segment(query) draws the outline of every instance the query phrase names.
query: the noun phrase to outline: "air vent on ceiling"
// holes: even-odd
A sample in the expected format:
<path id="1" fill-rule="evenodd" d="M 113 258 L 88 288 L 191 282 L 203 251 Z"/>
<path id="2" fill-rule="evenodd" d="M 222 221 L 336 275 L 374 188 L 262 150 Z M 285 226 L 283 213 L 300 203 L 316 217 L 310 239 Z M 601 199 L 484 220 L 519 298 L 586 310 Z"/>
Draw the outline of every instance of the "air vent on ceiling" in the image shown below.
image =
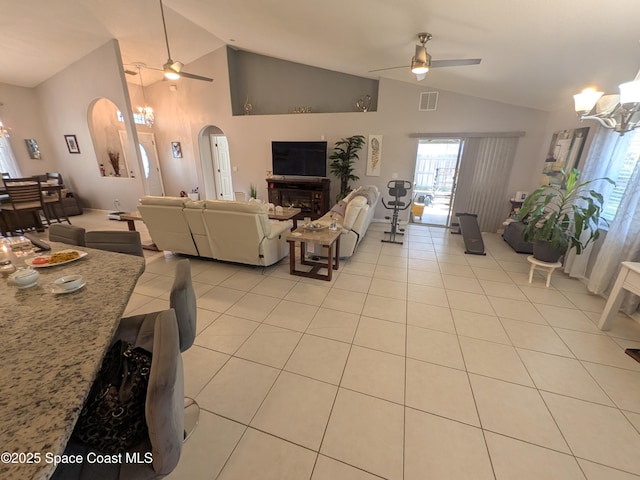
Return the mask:
<path id="1" fill-rule="evenodd" d="M 437 108 L 438 96 L 439 92 L 435 91 L 430 92 L 422 92 L 420 95 L 419 107 L 419 111 L 435 111 Z"/>

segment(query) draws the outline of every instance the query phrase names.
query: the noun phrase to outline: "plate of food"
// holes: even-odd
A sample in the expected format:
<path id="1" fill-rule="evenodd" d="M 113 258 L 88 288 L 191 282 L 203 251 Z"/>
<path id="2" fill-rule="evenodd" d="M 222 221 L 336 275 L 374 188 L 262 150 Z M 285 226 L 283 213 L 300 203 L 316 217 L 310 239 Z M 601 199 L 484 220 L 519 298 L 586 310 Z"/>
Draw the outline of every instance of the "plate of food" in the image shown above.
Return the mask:
<path id="1" fill-rule="evenodd" d="M 24 259 L 26 264 L 35 268 L 43 268 L 56 266 L 66 264 L 75 261 L 88 255 L 89 253 L 77 250 L 70 249 L 44 255 L 40 255 L 33 258 Z"/>

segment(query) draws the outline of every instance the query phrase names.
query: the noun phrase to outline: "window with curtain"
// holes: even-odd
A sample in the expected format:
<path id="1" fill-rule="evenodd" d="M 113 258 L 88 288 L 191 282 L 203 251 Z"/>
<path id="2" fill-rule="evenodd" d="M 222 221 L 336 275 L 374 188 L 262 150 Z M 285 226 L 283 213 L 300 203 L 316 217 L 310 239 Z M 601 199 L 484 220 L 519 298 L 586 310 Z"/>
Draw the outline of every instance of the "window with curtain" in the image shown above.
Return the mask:
<path id="1" fill-rule="evenodd" d="M 12 177 L 21 177 L 22 175 L 8 139 L 8 137 L 4 135 L 0 135 L 0 172 L 4 172 L 8 173 Z"/>
<path id="2" fill-rule="evenodd" d="M 619 152 L 614 161 L 615 165 L 607 175 L 615 182 L 615 186 L 609 195 L 604 207 L 602 216 L 610 222 L 613 220 L 618 210 L 632 175 L 640 159 L 640 130 L 635 130 L 627 135 L 632 136 L 626 150 Z"/>

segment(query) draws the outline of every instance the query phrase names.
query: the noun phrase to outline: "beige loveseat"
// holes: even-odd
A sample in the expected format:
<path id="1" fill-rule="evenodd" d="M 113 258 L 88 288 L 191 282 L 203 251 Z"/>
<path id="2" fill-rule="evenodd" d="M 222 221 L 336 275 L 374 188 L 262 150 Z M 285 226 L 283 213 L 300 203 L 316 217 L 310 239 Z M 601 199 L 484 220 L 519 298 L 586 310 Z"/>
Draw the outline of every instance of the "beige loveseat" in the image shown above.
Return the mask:
<path id="1" fill-rule="evenodd" d="M 326 214 L 315 221 L 324 225 L 330 225 L 334 218 L 338 227 L 341 231 L 340 244 L 340 257 L 351 257 L 357 246 L 363 239 L 372 220 L 380 195 L 378 188 L 372 184 L 354 189 L 350 194 L 337 204 Z M 309 250 L 312 255 L 326 256 L 326 249 L 313 244 Z"/>
<path id="2" fill-rule="evenodd" d="M 142 198 L 138 209 L 154 243 L 163 250 L 226 261 L 255 265 L 267 266 L 277 262 L 286 256 L 288 252 L 286 236 L 290 228 L 289 222 L 281 222 L 269 220 L 266 205 L 256 202 L 214 201 L 194 201 L 180 197 L 161 197 L 147 196 Z"/>

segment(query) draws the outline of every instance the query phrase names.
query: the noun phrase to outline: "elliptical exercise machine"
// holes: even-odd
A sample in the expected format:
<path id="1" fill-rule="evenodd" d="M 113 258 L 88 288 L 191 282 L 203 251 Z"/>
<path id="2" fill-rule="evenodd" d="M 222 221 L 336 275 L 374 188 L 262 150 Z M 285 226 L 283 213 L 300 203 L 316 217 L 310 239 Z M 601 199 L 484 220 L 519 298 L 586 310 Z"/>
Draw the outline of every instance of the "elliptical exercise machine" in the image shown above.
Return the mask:
<path id="1" fill-rule="evenodd" d="M 390 234 L 388 240 L 382 239 L 381 242 L 388 243 L 403 244 L 403 241 L 396 241 L 396 235 L 404 235 L 404 228 L 398 228 L 398 216 L 399 212 L 408 209 L 412 202 L 405 203 L 401 199 L 407 196 L 409 191 L 412 187 L 411 182 L 404 180 L 392 180 L 388 182 L 387 186 L 390 196 L 394 198 L 386 204 L 383 197 L 381 199 L 382 203 L 385 208 L 393 211 L 392 217 L 384 217 L 391 220 L 391 230 L 383 233 Z"/>

